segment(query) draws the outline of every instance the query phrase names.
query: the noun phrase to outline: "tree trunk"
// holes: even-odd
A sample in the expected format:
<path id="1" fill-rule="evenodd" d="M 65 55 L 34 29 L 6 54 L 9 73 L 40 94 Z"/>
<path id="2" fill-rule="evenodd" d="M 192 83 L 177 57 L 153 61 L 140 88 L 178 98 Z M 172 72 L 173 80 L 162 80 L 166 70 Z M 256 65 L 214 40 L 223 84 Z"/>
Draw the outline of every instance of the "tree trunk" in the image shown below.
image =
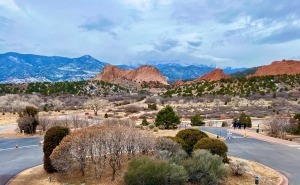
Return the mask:
<path id="1" fill-rule="evenodd" d="M 84 170 L 84 169 L 85 168 L 81 167 L 82 176 L 84 176 L 85 175 Z"/>
<path id="2" fill-rule="evenodd" d="M 112 177 L 111 181 L 114 181 L 115 180 L 115 176 L 116 170 L 114 169 L 113 168 Z"/>

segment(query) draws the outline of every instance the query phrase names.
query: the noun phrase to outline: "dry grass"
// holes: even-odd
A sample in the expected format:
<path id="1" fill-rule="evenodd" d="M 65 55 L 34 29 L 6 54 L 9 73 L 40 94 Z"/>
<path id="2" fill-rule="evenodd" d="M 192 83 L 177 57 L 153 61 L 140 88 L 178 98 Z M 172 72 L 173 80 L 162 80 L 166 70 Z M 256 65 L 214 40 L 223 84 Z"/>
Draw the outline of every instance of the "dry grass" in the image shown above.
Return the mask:
<path id="1" fill-rule="evenodd" d="M 37 166 L 26 170 L 20 173 L 16 178 L 11 181 L 9 185 L 33 185 L 31 184 L 38 185 L 59 185 L 68 183 L 70 185 L 80 184 L 84 183 L 87 185 L 123 185 L 123 174 L 127 171 L 127 167 L 128 163 L 126 160 L 122 165 L 122 169 L 118 171 L 117 172 L 115 181 L 111 181 L 111 176 L 112 170 L 111 172 L 109 165 L 108 167 L 106 172 L 105 172 L 100 180 L 95 180 L 91 166 L 87 167 L 85 176 L 82 176 L 80 171 L 73 172 L 72 174 L 60 174 L 56 173 L 50 174 L 46 173 L 43 168 L 43 165 Z M 49 178 L 48 180 L 49 174 L 51 177 L 51 182 L 49 182 Z"/>
<path id="2" fill-rule="evenodd" d="M 10 185 L 33 185 L 31 184 L 40 185 L 59 185 L 68 183 L 69 185 L 74 184 L 79 184 L 84 183 L 90 185 L 124 185 L 123 179 L 123 175 L 127 170 L 128 164 L 126 160 L 123 164 L 123 169 L 117 172 L 115 181 L 111 181 L 111 171 L 112 170 L 108 169 L 103 176 L 101 180 L 95 181 L 92 169 L 86 169 L 86 175 L 83 177 L 79 171 L 77 171 L 71 174 L 58 174 L 56 173 L 50 175 L 52 180 L 50 183 L 48 179 L 49 174 L 45 172 L 42 165 L 26 170 L 19 174 L 15 179 L 11 181 Z M 272 180 L 272 182 L 264 182 L 261 178 L 260 185 L 268 185 L 277 184 L 280 180 L 279 176 L 271 169 L 255 162 L 249 161 L 249 162 L 253 169 L 254 175 L 260 175 L 268 179 Z M 249 174 L 245 174 L 241 176 L 234 176 L 230 174 L 224 181 L 224 185 L 254 185 L 254 177 Z M 231 160 L 239 158 L 233 157 L 229 157 Z"/>
<path id="3" fill-rule="evenodd" d="M 251 161 L 249 161 L 249 162 L 253 169 L 253 174 L 261 176 L 263 178 L 260 178 L 259 183 L 261 185 L 276 185 L 279 183 L 280 179 L 280 178 L 276 172 L 270 168 L 267 167 L 258 163 Z M 241 176 L 235 176 L 231 174 L 230 174 L 228 178 L 225 179 L 225 185 L 253 185 L 255 179 L 253 175 L 249 174 L 244 174 Z M 228 157 L 232 160 L 235 160 L 240 158 L 232 157 Z M 264 181 L 263 179 L 268 179 Z"/>

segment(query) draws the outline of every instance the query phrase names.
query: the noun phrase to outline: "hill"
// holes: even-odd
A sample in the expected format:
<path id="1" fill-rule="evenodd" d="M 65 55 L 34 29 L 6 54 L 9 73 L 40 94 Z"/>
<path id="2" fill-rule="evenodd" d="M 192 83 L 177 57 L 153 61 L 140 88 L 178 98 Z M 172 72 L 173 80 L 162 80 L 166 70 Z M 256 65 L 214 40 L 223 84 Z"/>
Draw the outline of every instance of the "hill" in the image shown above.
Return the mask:
<path id="1" fill-rule="evenodd" d="M 136 69 L 132 70 L 129 69 L 125 70 L 112 65 L 107 65 L 109 66 L 105 66 L 99 75 L 94 78 L 90 79 L 93 80 L 100 80 L 112 83 L 114 83 L 118 84 L 123 87 L 131 89 L 129 86 L 133 86 L 137 88 L 138 89 L 145 87 L 163 87 L 164 85 L 168 85 L 166 77 L 162 75 L 156 67 L 144 65 Z"/>
<path id="2" fill-rule="evenodd" d="M 101 71 L 104 66 L 109 64 L 100 61 L 88 55 L 83 56 L 78 58 L 71 58 L 55 56 L 44 56 L 28 54 L 22 54 L 10 52 L 11 53 L 0 54 L 0 62 L 1 66 L 0 71 L 0 83 L 17 83 L 40 82 L 47 82 L 70 81 L 77 81 L 89 79 L 94 77 Z"/>

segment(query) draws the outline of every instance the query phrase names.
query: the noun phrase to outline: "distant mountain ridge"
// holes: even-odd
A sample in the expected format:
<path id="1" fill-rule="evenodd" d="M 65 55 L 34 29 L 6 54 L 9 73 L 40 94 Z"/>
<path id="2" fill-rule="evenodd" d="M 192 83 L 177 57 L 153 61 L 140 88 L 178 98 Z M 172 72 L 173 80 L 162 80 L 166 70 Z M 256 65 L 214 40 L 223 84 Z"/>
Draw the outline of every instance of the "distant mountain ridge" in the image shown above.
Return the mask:
<path id="1" fill-rule="evenodd" d="M 187 80 L 196 79 L 200 76 L 202 76 L 216 69 L 216 67 L 214 66 L 208 66 L 203 64 L 197 65 L 181 65 L 177 63 L 173 63 L 155 64 L 155 63 L 150 65 L 157 67 L 161 73 L 163 75 L 167 77 L 169 82 L 174 82 L 178 80 L 178 79 Z M 247 70 L 247 68 L 235 68 L 227 67 L 223 69 L 223 70 L 225 74 L 230 74 L 241 71 Z M 138 67 L 142 66 L 142 64 L 138 64 L 134 65 L 115 65 L 118 67 L 124 69 L 135 69 Z"/>
<path id="2" fill-rule="evenodd" d="M 0 83 L 17 83 L 40 82 L 44 82 L 71 81 L 75 81 L 86 80 L 94 77 L 109 63 L 102 62 L 88 55 L 83 56 L 78 58 L 71 58 L 55 56 L 44 56 L 29 54 L 22 54 L 11 52 L 10 53 L 0 54 Z"/>
<path id="3" fill-rule="evenodd" d="M 96 77 L 108 63 L 100 61 L 88 55 L 76 58 L 71 58 L 56 56 L 45 56 L 30 54 L 23 54 L 12 52 L 0 54 L 0 83 L 18 83 L 41 82 L 75 81 L 86 80 Z M 168 81 L 175 81 L 179 79 L 187 80 L 195 79 L 212 71 L 217 68 L 214 66 L 209 66 L 204 64 L 194 65 L 182 65 L 179 61 L 167 62 L 158 62 L 150 61 L 145 64 L 151 65 L 157 68 L 163 76 L 166 76 Z M 125 64 L 116 66 L 123 69 L 135 69 L 143 65 L 141 64 Z M 248 68 L 234 68 L 228 67 L 223 69 L 225 74 L 229 74 L 247 69 Z"/>

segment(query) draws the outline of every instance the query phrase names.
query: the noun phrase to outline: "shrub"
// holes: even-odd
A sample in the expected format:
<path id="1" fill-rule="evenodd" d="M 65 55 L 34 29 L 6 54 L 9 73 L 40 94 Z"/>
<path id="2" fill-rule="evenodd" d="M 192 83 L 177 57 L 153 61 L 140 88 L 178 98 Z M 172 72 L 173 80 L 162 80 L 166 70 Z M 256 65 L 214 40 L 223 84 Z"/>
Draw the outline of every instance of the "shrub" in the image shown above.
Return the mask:
<path id="1" fill-rule="evenodd" d="M 188 147 L 188 146 L 185 142 L 185 141 L 178 137 L 167 136 L 165 137 L 174 141 L 179 144 L 184 151 L 187 151 Z"/>
<path id="2" fill-rule="evenodd" d="M 154 104 L 148 104 L 148 109 L 153 110 L 157 110 L 157 106 L 155 102 Z"/>
<path id="3" fill-rule="evenodd" d="M 152 129 L 156 126 L 152 123 L 147 126 L 151 129 Z"/>
<path id="4" fill-rule="evenodd" d="M 29 134 L 33 134 L 36 132 L 36 128 L 38 125 L 39 124 L 38 119 L 38 109 L 32 106 L 26 106 L 26 108 L 22 111 L 24 112 L 19 112 L 18 111 L 19 117 L 18 121 L 17 119 L 18 125 L 20 132 L 22 132 L 23 129 L 25 133 Z"/>
<path id="5" fill-rule="evenodd" d="M 243 160 L 232 160 L 229 162 L 229 166 L 233 175 L 237 175 L 239 176 L 244 174 L 244 173 L 252 170 L 252 168 L 248 162 L 249 161 Z"/>
<path id="6" fill-rule="evenodd" d="M 203 119 L 200 114 L 197 114 L 190 119 L 192 124 L 192 126 L 201 126 L 205 124 L 205 122 L 203 122 Z"/>
<path id="7" fill-rule="evenodd" d="M 108 114 L 106 113 L 105 112 L 104 118 L 108 118 Z"/>
<path id="8" fill-rule="evenodd" d="M 144 118 L 142 121 L 141 125 L 146 126 L 150 125 L 149 124 L 149 122 Z"/>
<path id="9" fill-rule="evenodd" d="M 158 127 L 154 127 L 153 130 L 154 132 L 158 132 L 159 128 Z"/>
<path id="10" fill-rule="evenodd" d="M 174 185 L 181 184 L 185 184 L 188 179 L 188 176 L 186 171 L 183 166 L 179 166 L 175 164 L 169 164 L 169 163 L 165 161 L 157 160 L 147 157 L 142 157 L 140 158 L 136 158 L 130 161 L 128 168 L 128 170 L 125 174 L 124 177 L 124 181 L 126 185 L 146 185 L 167 184 Z"/>
<path id="11" fill-rule="evenodd" d="M 223 158 L 223 162 L 228 162 L 227 156 L 228 148 L 226 144 L 224 142 L 217 139 L 208 138 L 204 138 L 200 140 L 194 145 L 194 150 L 199 149 L 204 149 L 209 150 L 212 154 L 216 154 L 222 157 Z"/>
<path id="12" fill-rule="evenodd" d="M 173 123 L 178 124 L 180 123 L 180 118 L 175 112 L 171 106 L 167 105 L 164 109 L 160 110 L 156 116 L 155 123 L 156 127 L 157 126 L 163 125 L 166 129 L 169 129 L 172 125 Z"/>
<path id="13" fill-rule="evenodd" d="M 165 128 L 165 126 L 163 125 L 159 125 L 157 128 L 161 130 L 164 130 Z"/>
<path id="14" fill-rule="evenodd" d="M 176 137 L 180 138 L 189 146 L 186 148 L 186 152 L 189 154 L 191 154 L 193 150 L 194 145 L 201 139 L 204 138 L 208 138 L 208 135 L 205 133 L 197 129 L 186 129 L 179 131 L 176 135 Z"/>
<path id="15" fill-rule="evenodd" d="M 222 127 L 227 127 L 228 125 L 229 124 L 225 121 L 222 122 Z"/>
<path id="16" fill-rule="evenodd" d="M 182 164 L 184 166 L 188 173 L 189 177 L 189 182 L 206 185 L 217 185 L 221 184 L 221 179 L 222 179 L 227 176 L 227 170 L 223 162 L 221 157 L 217 155 L 212 155 L 209 151 L 203 150 L 195 150 L 193 153 L 192 157 L 188 159 L 183 161 Z"/>
<path id="17" fill-rule="evenodd" d="M 135 105 L 129 105 L 124 108 L 125 112 L 134 113 L 139 112 L 142 108 L 142 107 Z"/>
<path id="18" fill-rule="evenodd" d="M 170 154 L 170 156 L 175 155 L 175 154 L 181 147 L 181 145 L 180 145 L 176 142 L 171 139 L 165 137 L 161 137 L 156 139 L 155 147 L 157 151 L 158 151 L 162 150 L 161 151 L 165 150 L 169 152 Z"/>
<path id="19" fill-rule="evenodd" d="M 44 144 L 43 148 L 44 156 L 44 168 L 47 173 L 50 173 L 57 172 L 51 164 L 50 158 L 49 158 L 52 152 L 55 148 L 55 147 L 59 145 L 60 141 L 67 135 L 69 134 L 69 128 L 65 127 L 58 126 L 54 126 L 47 130 L 47 131 L 44 137 Z"/>

